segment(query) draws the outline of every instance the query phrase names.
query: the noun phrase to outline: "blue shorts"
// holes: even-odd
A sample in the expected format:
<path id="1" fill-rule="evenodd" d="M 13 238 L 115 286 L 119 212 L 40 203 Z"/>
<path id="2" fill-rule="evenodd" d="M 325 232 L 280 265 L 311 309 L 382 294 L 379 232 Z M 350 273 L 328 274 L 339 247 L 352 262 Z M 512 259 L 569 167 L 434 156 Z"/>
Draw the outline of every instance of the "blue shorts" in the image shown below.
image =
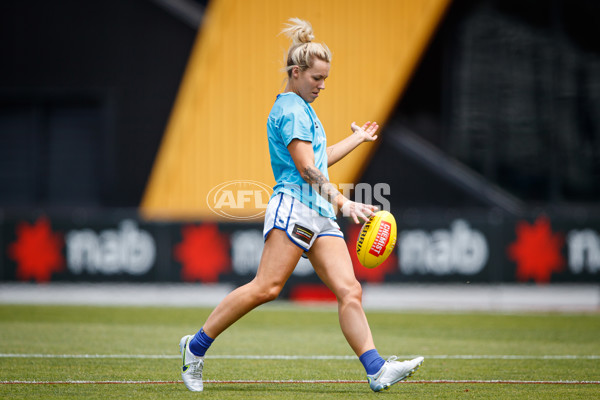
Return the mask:
<path id="1" fill-rule="evenodd" d="M 330 218 L 321 215 L 315 211 L 288 194 L 280 193 L 270 199 L 266 212 L 263 234 L 265 240 L 272 229 L 279 229 L 286 232 L 289 239 L 295 244 L 306 252 L 310 249 L 316 238 L 323 236 L 332 236 L 344 238 L 342 231 L 336 221 Z"/>

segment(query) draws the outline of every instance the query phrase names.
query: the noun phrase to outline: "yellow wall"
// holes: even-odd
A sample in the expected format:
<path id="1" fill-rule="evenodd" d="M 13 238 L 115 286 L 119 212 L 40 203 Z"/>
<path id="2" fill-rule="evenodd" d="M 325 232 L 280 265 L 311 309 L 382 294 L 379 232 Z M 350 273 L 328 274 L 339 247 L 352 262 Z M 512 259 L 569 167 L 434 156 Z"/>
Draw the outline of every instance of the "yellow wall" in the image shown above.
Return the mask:
<path id="1" fill-rule="evenodd" d="M 288 18 L 297 17 L 311 21 L 317 41 L 326 43 L 333 52 L 333 62 L 325 90 L 313 104 L 328 136 L 328 144 L 333 144 L 351 133 L 349 126 L 353 120 L 359 124 L 372 119 L 384 124 L 403 90 L 450 0 L 211 0 L 186 70 L 141 206 L 144 216 L 155 218 L 192 218 L 215 219 L 206 202 L 206 197 L 211 188 L 223 182 L 235 180 L 254 180 L 273 186 L 274 180 L 270 166 L 266 133 L 266 119 L 277 93 L 283 91 L 285 75 L 281 70 L 290 43 L 287 37 L 279 34 Z M 329 170 L 332 183 L 352 183 L 358 179 L 376 146 L 365 144 Z"/>

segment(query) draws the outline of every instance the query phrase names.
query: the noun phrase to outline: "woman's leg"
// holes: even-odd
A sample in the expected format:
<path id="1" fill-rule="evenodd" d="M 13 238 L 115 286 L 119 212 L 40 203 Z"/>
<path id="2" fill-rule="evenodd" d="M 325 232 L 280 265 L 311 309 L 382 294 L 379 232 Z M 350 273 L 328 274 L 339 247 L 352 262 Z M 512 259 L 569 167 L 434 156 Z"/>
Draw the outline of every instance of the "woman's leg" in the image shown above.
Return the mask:
<path id="1" fill-rule="evenodd" d="M 265 243 L 256 277 L 251 282 L 238 288 L 227 295 L 209 316 L 202 329 L 210 338 L 214 339 L 226 329 L 251 310 L 264 303 L 275 300 L 296 266 L 302 254 L 303 250 L 291 242 L 284 231 L 274 228 L 270 233 Z"/>
<path id="2" fill-rule="evenodd" d="M 333 292 L 336 296 L 338 301 L 338 311 L 340 324 L 343 334 L 358 357 L 367 351 L 375 348 L 370 328 L 362 306 L 362 287 L 355 277 L 351 259 L 344 239 L 332 236 L 323 236 L 316 239 L 308 254 L 310 260 L 316 272 L 320 278 Z"/>

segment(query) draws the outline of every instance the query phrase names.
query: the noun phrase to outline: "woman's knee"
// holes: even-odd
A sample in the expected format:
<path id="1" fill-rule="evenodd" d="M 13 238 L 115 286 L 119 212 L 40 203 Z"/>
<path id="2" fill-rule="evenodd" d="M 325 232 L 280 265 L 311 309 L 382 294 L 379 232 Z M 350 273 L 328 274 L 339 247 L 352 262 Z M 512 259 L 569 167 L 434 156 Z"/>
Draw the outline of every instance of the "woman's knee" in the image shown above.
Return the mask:
<path id="1" fill-rule="evenodd" d="M 279 285 L 275 283 L 270 284 L 261 284 L 263 285 L 256 284 L 254 292 L 254 296 L 258 304 L 263 304 L 275 300 L 279 295 L 282 289 L 283 285 Z"/>
<path id="2" fill-rule="evenodd" d="M 282 287 L 275 285 L 273 285 L 265 290 L 262 295 L 263 295 L 264 302 L 269 302 L 275 300 L 279 295 L 282 289 Z"/>
<path id="3" fill-rule="evenodd" d="M 362 303 L 362 287 L 360 283 L 356 280 L 355 281 L 337 290 L 336 296 L 337 296 L 339 302 L 347 303 L 354 302 Z"/>

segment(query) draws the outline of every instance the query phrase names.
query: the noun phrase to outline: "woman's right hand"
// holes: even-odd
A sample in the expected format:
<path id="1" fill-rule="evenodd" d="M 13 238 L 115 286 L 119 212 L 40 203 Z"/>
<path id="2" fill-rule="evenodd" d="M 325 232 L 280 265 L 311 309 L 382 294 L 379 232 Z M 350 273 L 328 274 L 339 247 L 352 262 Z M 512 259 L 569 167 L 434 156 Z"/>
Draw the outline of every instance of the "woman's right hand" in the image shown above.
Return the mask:
<path id="1" fill-rule="evenodd" d="M 378 208 L 375 206 L 356 202 L 348 200 L 341 206 L 340 210 L 343 216 L 352 218 L 356 224 L 360 223 L 359 217 L 363 219 L 365 222 L 368 221 L 371 216 L 374 215 Z"/>

